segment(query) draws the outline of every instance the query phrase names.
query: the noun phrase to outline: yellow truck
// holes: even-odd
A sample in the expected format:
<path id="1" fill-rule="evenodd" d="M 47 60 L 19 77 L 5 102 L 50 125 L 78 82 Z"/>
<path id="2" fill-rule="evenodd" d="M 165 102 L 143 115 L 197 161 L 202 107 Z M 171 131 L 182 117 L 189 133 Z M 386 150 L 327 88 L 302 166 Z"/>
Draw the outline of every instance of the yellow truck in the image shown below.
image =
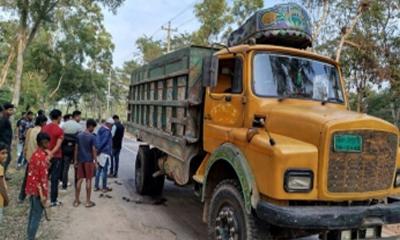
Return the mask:
<path id="1" fill-rule="evenodd" d="M 380 239 L 383 224 L 400 223 L 400 204 L 394 196 L 400 193 L 400 159 L 398 148 L 399 131 L 395 126 L 380 119 L 349 110 L 349 105 L 339 64 L 331 59 L 306 50 L 312 44 L 310 19 L 304 9 L 297 4 L 289 3 L 258 11 L 230 36 L 228 46 L 221 49 L 193 46 L 167 54 L 133 72 L 130 87 L 128 113 L 128 128 L 141 142 L 135 164 L 135 182 L 137 193 L 147 195 L 160 195 L 166 178 L 181 186 L 192 184 L 204 204 L 203 220 L 208 224 L 208 239 L 213 240 L 289 239 L 315 234 L 324 239 Z"/>

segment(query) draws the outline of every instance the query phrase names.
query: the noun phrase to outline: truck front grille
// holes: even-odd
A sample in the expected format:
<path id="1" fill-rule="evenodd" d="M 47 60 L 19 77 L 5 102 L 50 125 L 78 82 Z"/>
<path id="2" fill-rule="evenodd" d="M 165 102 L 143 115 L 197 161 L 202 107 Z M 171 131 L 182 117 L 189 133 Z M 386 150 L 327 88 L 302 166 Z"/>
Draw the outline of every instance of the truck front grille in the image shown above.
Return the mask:
<path id="1" fill-rule="evenodd" d="M 333 140 L 332 136 L 329 159 L 328 180 L 328 191 L 336 193 L 365 192 L 383 190 L 392 187 L 396 163 L 397 147 L 397 134 L 380 131 L 360 130 L 355 131 L 347 131 L 337 132 L 334 134 L 354 134 L 362 136 L 363 141 L 362 152 L 355 153 L 351 152 L 335 152 Z"/>

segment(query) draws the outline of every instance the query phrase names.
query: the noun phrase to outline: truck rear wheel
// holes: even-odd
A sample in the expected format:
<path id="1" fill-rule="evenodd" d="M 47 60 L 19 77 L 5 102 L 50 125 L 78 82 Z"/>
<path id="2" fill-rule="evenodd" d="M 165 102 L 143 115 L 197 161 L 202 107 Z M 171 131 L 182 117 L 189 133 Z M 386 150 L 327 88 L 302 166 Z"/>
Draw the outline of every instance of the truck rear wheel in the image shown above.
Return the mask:
<path id="1" fill-rule="evenodd" d="M 223 181 L 217 185 L 210 201 L 210 205 L 208 217 L 208 240 L 228 240 L 232 239 L 239 240 L 256 240 L 273 239 L 267 228 L 262 228 L 258 220 L 254 215 L 246 213 L 243 197 L 241 193 L 239 184 L 234 180 L 229 179 Z"/>
<path id="2" fill-rule="evenodd" d="M 144 195 L 156 196 L 161 194 L 164 186 L 165 176 L 159 176 L 154 178 L 153 174 L 159 170 L 157 165 L 157 161 L 159 156 L 159 152 L 156 148 L 150 149 L 148 145 L 143 145 L 138 147 L 139 148 L 135 164 L 135 185 L 137 193 Z"/>

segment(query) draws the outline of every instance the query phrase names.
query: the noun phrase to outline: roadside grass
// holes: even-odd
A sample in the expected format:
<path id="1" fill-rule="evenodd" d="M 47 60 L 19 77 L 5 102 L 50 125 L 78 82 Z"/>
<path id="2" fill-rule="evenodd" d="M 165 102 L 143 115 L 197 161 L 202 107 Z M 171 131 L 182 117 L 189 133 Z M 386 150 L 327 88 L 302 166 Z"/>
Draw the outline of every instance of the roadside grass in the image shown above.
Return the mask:
<path id="1" fill-rule="evenodd" d="M 27 238 L 26 234 L 28 214 L 29 214 L 29 197 L 21 204 L 18 203 L 18 197 L 24 175 L 25 170 L 23 169 L 17 170 L 11 165 L 15 165 L 15 160 L 11 162 L 10 167 L 8 172 L 10 177 L 13 178 L 7 182 L 8 187 L 8 191 L 10 199 L 10 204 L 4 210 L 4 214 L 3 221 L 0 225 L 0 239 L 9 240 L 23 240 Z M 42 240 L 52 240 L 56 239 L 56 230 L 51 228 L 49 223 L 45 221 L 43 216 L 37 235 L 37 239 Z"/>

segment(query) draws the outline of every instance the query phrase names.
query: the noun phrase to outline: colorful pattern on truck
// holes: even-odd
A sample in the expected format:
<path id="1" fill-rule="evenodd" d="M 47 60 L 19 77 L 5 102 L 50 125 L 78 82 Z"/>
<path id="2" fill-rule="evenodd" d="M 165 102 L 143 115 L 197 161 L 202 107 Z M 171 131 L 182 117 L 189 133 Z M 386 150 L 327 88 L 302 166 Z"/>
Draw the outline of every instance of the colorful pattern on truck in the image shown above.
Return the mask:
<path id="1" fill-rule="evenodd" d="M 215 163 L 219 161 L 225 161 L 230 164 L 235 171 L 240 183 L 242 190 L 243 195 L 245 202 L 246 212 L 251 213 L 252 206 L 255 208 L 258 202 L 259 196 L 255 180 L 247 161 L 243 153 L 234 145 L 229 143 L 225 143 L 213 152 L 209 159 L 206 169 L 205 179 L 203 189 L 203 202 L 205 195 L 205 190 L 207 187 L 207 181 L 210 171 Z"/>
<path id="2" fill-rule="evenodd" d="M 228 45 L 232 46 L 249 43 L 250 39 L 255 40 L 255 43 L 262 44 L 273 44 L 301 48 L 305 48 L 312 45 L 312 30 L 310 17 L 304 8 L 297 4 L 293 3 L 286 4 L 281 4 L 268 9 L 258 11 L 251 17 L 238 29 L 231 34 L 228 40 Z"/>

